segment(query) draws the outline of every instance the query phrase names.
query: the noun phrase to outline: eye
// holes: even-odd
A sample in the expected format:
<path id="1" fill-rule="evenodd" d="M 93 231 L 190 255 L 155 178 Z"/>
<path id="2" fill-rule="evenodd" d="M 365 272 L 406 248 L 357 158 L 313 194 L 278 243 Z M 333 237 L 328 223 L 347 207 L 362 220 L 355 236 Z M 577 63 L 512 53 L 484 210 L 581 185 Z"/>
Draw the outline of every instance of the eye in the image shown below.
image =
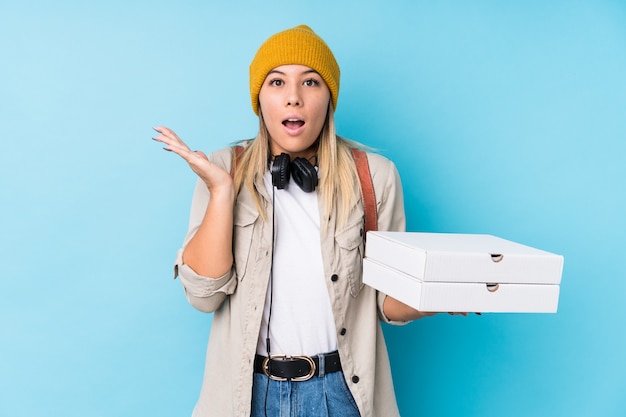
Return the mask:
<path id="1" fill-rule="evenodd" d="M 311 87 L 315 86 L 319 86 L 320 85 L 320 81 L 316 79 L 312 79 L 312 78 L 304 81 L 304 85 L 307 86 Z"/>
<path id="2" fill-rule="evenodd" d="M 278 87 L 284 85 L 283 80 L 279 79 L 273 79 L 269 81 L 269 85 L 272 86 L 276 86 Z"/>

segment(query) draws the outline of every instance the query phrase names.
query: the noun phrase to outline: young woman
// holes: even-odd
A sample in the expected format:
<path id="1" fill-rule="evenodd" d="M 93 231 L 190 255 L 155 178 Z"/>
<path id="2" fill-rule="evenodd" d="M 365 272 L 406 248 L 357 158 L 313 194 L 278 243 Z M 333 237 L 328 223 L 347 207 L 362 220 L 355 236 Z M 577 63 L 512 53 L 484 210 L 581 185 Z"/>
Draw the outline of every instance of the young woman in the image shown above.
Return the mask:
<path id="1" fill-rule="evenodd" d="M 356 145 L 336 135 L 333 116 L 338 100 L 340 70 L 330 49 L 308 26 L 299 26 L 273 35 L 260 47 L 250 66 L 250 91 L 253 110 L 259 116 L 260 128 L 256 139 L 243 142 L 240 155 L 229 148 L 207 155 L 189 149 L 173 131 L 164 127 L 154 128 L 160 134 L 154 139 L 165 144 L 165 149 L 181 156 L 199 177 L 193 198 L 188 232 L 174 266 L 190 303 L 199 310 L 214 313 L 207 352 L 203 386 L 193 416 L 393 416 L 398 415 L 388 357 L 380 322 L 403 323 L 426 315 L 362 284 L 362 259 L 364 252 L 364 213 L 360 184 L 351 150 Z M 405 217 L 400 179 L 393 163 L 378 154 L 366 154 L 375 191 L 379 230 L 405 231 Z"/>

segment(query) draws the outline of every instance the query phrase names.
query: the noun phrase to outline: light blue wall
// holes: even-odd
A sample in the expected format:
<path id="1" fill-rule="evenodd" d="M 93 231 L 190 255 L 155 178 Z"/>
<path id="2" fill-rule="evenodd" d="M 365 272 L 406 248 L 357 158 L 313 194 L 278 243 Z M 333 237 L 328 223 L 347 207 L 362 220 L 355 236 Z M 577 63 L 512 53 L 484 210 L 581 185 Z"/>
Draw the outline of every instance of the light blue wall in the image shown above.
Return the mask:
<path id="1" fill-rule="evenodd" d="M 194 176 L 182 163 L 150 140 L 153 124 L 171 125 L 195 148 L 210 151 L 256 133 L 256 121 L 248 103 L 247 66 L 260 43 L 273 32 L 306 22 L 332 46 L 343 72 L 337 116 L 339 133 L 378 148 L 396 162 L 403 179 L 410 230 L 493 234 L 565 255 L 559 312 L 554 315 L 494 314 L 464 318 L 442 315 L 399 328 L 386 328 L 399 403 L 404 416 L 454 417 L 547 416 L 626 416 L 626 339 L 624 335 L 626 279 L 623 266 L 626 241 L 626 2 L 620 1 L 271 1 L 134 1 L 0 1 L 0 265 L 0 416 L 189 416 L 199 390 L 210 318 L 186 305 L 179 283 L 171 279 L 172 258 L 184 235 Z"/>

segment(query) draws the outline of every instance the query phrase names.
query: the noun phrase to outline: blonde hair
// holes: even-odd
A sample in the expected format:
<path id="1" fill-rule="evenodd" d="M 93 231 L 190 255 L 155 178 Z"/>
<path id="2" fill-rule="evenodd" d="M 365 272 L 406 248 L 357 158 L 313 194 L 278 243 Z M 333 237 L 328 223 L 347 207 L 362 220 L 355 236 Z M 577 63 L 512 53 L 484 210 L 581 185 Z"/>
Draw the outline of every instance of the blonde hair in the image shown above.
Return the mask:
<path id="1" fill-rule="evenodd" d="M 338 213 L 337 225 L 342 226 L 347 220 L 349 213 L 358 200 L 360 188 L 354 186 L 358 176 L 351 151 L 353 147 L 363 148 L 360 144 L 337 136 L 335 130 L 333 106 L 329 103 L 325 122 L 318 138 L 317 160 L 320 175 L 319 188 L 321 197 L 324 202 L 323 230 L 327 229 L 329 219 L 335 207 L 339 208 Z M 248 142 L 236 165 L 234 179 L 235 189 L 238 195 L 243 186 L 249 189 L 253 196 L 258 211 L 263 219 L 267 221 L 261 195 L 256 191 L 255 183 L 263 184 L 263 175 L 267 171 L 270 154 L 270 137 L 261 112 L 259 112 L 259 132 L 256 138 Z"/>

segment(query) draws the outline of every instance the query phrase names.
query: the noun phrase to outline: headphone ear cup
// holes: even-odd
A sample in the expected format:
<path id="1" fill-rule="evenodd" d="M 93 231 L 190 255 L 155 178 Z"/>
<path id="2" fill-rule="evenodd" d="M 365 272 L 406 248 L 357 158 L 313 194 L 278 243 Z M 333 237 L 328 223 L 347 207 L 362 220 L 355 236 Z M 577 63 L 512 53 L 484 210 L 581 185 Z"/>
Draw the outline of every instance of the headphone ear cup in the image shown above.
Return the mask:
<path id="1" fill-rule="evenodd" d="M 307 159 L 299 157 L 294 159 L 291 164 L 291 173 L 297 185 L 305 192 L 312 192 L 316 187 L 318 183 L 318 174 L 315 168 Z"/>
<path id="2" fill-rule="evenodd" d="M 285 153 L 281 153 L 281 154 L 275 157 L 272 164 L 271 168 L 272 184 L 278 189 L 284 189 L 287 185 L 289 181 L 290 177 L 290 159 L 289 155 Z"/>

